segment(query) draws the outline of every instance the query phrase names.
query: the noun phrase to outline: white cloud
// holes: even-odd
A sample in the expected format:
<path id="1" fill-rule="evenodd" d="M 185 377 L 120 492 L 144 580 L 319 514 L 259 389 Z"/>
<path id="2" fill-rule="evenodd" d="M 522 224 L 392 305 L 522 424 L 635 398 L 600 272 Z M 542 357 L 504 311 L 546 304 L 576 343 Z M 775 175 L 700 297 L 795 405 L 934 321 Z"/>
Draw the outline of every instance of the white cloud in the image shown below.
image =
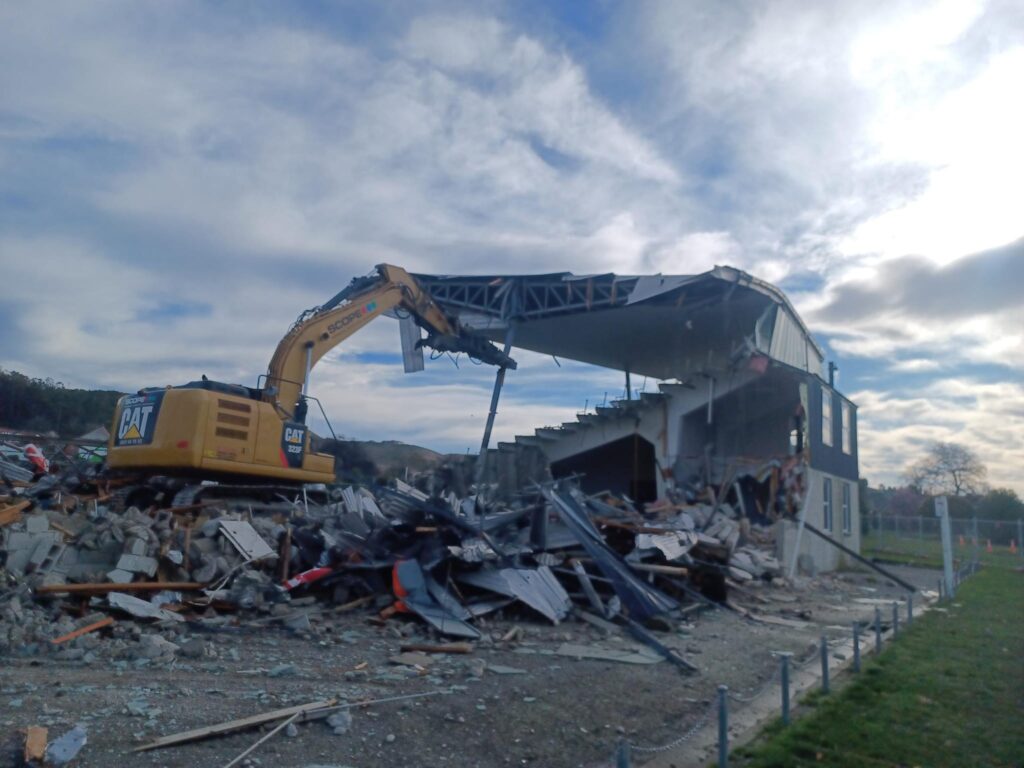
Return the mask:
<path id="1" fill-rule="evenodd" d="M 968 378 L 948 378 L 928 385 L 913 393 L 896 389 L 884 391 L 866 390 L 854 393 L 850 396 L 858 405 L 858 441 L 862 476 L 869 478 L 872 484 L 900 484 L 903 470 L 925 451 L 930 442 L 937 441 L 962 443 L 975 450 L 989 471 L 988 483 L 996 487 L 1011 487 L 1024 495 L 1024 482 L 1019 469 L 1024 461 L 1024 435 L 1018 427 L 1024 420 L 1024 386 L 1016 383 L 990 383 Z"/>
<path id="2" fill-rule="evenodd" d="M 875 254 L 888 259 L 911 253 L 922 254 L 942 265 L 972 252 L 1006 243 L 1022 234 L 1018 201 L 1024 191 L 1024 152 L 1020 147 L 1020 137 L 1024 132 L 1024 103 L 1012 96 L 1024 76 L 1024 45 L 994 57 L 984 71 L 959 88 L 933 95 L 933 100 L 925 101 L 913 97 L 899 79 L 878 81 L 883 93 L 871 130 L 884 158 L 914 160 L 932 168 L 929 184 L 919 197 L 864 222 L 839 245 L 848 254 Z"/>
<path id="3" fill-rule="evenodd" d="M 900 360 L 889 365 L 889 370 L 895 372 L 907 372 L 912 373 L 917 372 L 938 370 L 942 366 L 939 362 L 933 359 L 928 359 L 914 358 L 916 359 Z"/>
<path id="4" fill-rule="evenodd" d="M 333 26 L 269 12 L 247 20 L 213 6 L 88 4 L 0 6 L 0 200 L 0 256 L 9 290 L 0 299 L 0 313 L 14 308 L 18 334 L 0 340 L 4 364 L 78 383 L 126 387 L 211 376 L 253 383 L 291 319 L 383 260 L 437 272 L 699 272 L 725 262 L 772 281 L 795 280 L 800 309 L 812 316 L 846 285 L 890 281 L 897 257 L 911 251 L 936 264 L 1018 236 L 1021 165 L 1021 18 L 999 4 L 895 2 L 812 4 L 789 1 L 702 5 L 664 0 L 613 10 L 606 38 L 590 40 L 516 21 L 513 10 L 493 19 L 478 7 L 437 15 L 397 15 L 358 41 Z M 412 401 L 396 370 L 359 363 L 359 353 L 396 350 L 394 323 L 380 323 L 354 338 L 316 372 L 327 402 L 361 431 L 399 436 L 406 421 L 416 438 L 433 445 L 473 444 L 489 395 L 489 373 L 461 370 L 450 385 L 427 376 Z M 892 373 L 956 373 L 955 365 L 984 362 L 1019 368 L 1024 355 L 1024 316 L 1019 302 L 943 320 L 886 307 L 864 318 L 812 322 L 841 354 L 881 357 Z M 511 376 L 498 432 L 567 420 L 587 396 L 620 387 L 618 374 L 557 370 L 545 358 Z M 886 425 L 862 445 L 874 468 L 930 437 L 950 437 L 949 393 L 929 390 L 918 396 L 883 391 L 863 393 L 866 418 Z M 161 301 L 185 298 L 209 311 L 156 324 L 139 318 Z M 579 404 L 552 405 L 543 391 L 572 385 Z M 982 419 L 1003 411 L 994 396 L 977 402 Z M 392 420 L 396 400 L 410 404 L 403 425 Z M 350 373 L 361 388 L 353 397 L 341 384 Z"/>

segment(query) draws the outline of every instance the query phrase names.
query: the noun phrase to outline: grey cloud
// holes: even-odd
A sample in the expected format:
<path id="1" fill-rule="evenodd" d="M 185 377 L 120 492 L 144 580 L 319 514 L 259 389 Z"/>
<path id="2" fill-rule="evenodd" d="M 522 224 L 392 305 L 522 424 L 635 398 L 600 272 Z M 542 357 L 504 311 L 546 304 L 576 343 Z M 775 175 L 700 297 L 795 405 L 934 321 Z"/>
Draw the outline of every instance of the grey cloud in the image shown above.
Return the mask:
<path id="1" fill-rule="evenodd" d="M 1005 310 L 1019 308 L 1024 290 L 1024 238 L 1010 244 L 962 258 L 942 268 L 921 257 L 910 256 L 882 263 L 876 277 L 868 281 L 852 282 L 837 286 L 828 304 L 809 315 L 809 320 L 835 324 L 874 320 L 881 316 L 908 317 L 935 321 L 1001 313 Z"/>

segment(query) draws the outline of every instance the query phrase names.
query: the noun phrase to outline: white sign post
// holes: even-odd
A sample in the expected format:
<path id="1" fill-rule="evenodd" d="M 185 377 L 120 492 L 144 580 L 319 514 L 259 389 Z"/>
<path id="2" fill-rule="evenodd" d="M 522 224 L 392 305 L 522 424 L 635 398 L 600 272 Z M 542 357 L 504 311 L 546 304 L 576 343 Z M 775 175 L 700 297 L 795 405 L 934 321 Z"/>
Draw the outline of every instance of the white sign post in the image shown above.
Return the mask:
<path id="1" fill-rule="evenodd" d="M 954 588 L 953 569 L 953 560 L 952 541 L 947 498 L 943 495 L 935 498 L 935 514 L 940 520 L 943 554 L 944 579 L 947 596 L 952 597 Z"/>

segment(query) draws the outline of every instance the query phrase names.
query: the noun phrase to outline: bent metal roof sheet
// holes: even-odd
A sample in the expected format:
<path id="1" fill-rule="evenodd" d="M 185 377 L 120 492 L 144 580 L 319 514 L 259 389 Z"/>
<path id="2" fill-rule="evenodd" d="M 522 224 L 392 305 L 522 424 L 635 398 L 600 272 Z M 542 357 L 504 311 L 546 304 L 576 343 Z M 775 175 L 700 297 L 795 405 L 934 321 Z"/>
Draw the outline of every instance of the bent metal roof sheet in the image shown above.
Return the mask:
<path id="1" fill-rule="evenodd" d="M 732 267 L 720 266 L 699 275 L 620 276 L 613 274 L 585 275 L 558 273 L 535 275 L 414 275 L 444 309 L 465 324 L 502 343 L 511 330 L 515 347 L 662 379 L 679 378 L 695 372 L 726 369 L 736 356 L 754 349 L 798 368 L 820 375 L 824 355 L 784 294 L 777 287 Z"/>

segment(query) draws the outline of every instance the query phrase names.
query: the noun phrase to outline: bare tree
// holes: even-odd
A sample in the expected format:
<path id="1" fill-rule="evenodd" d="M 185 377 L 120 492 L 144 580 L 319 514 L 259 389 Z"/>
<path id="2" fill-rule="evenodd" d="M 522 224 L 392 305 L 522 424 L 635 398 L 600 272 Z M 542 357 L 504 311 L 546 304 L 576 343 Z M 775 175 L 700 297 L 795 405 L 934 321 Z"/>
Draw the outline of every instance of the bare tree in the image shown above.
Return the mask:
<path id="1" fill-rule="evenodd" d="M 926 455 L 910 466 L 905 473 L 907 483 L 925 493 L 943 493 L 956 496 L 984 493 L 987 469 L 973 450 L 959 443 L 934 442 L 929 448 Z"/>

